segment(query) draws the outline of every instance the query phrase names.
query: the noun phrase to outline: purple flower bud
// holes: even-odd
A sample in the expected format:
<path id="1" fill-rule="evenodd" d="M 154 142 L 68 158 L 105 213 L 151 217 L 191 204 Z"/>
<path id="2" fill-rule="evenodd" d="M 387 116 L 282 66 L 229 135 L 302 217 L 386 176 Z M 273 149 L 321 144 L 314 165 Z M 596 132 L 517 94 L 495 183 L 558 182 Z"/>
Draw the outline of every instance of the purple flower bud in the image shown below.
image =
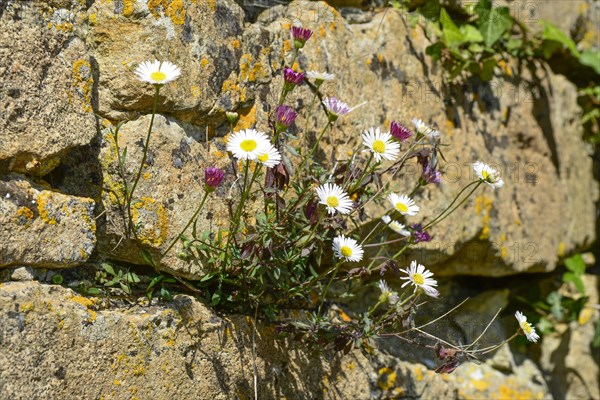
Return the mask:
<path id="1" fill-rule="evenodd" d="M 422 179 L 427 183 L 432 183 L 436 184 L 440 182 L 441 178 L 441 172 L 430 166 L 430 164 L 428 164 L 423 168 Z"/>
<path id="2" fill-rule="evenodd" d="M 279 105 L 276 111 L 276 129 L 278 132 L 282 132 L 289 128 L 294 122 L 298 115 L 292 107 L 285 105 Z"/>
<path id="3" fill-rule="evenodd" d="M 402 142 L 406 142 L 413 134 L 408 128 L 394 121 L 392 121 L 390 131 L 391 135 L 395 138 Z"/>
<path id="4" fill-rule="evenodd" d="M 312 36 L 313 32 L 312 30 L 305 28 L 296 26 L 292 26 L 291 31 L 294 41 L 294 45 L 296 49 L 302 48 L 307 40 Z"/>
<path id="5" fill-rule="evenodd" d="M 211 192 L 215 190 L 221 183 L 224 177 L 224 172 L 217 167 L 206 167 L 205 170 L 205 177 L 204 181 L 205 185 L 205 191 Z"/>
<path id="6" fill-rule="evenodd" d="M 304 79 L 304 74 L 302 73 L 295 72 L 293 69 L 289 68 L 285 68 L 283 72 L 284 76 L 284 80 L 286 84 L 294 86 L 302 83 Z"/>
<path id="7" fill-rule="evenodd" d="M 420 224 L 412 224 L 411 227 L 413 231 L 413 235 L 414 241 L 415 243 L 424 242 L 429 242 L 432 238 L 427 231 L 423 230 L 422 225 Z"/>

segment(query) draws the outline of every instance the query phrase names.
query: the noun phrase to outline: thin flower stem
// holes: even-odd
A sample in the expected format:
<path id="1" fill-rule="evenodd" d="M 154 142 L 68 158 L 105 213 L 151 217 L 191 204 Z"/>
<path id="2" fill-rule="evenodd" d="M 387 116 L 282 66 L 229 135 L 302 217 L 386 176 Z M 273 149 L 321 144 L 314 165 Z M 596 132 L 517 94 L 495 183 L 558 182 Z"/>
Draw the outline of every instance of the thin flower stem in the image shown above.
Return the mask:
<path id="1" fill-rule="evenodd" d="M 477 354 L 486 354 L 490 352 L 495 350 L 500 347 L 512 340 L 519 335 L 519 334 L 518 330 L 517 332 L 507 339 L 498 344 L 481 349 L 472 351 L 472 353 Z"/>
<path id="2" fill-rule="evenodd" d="M 186 225 L 182 230 L 175 238 L 168 248 L 161 254 L 161 258 L 165 256 L 178 241 L 185 232 L 196 218 L 198 214 L 201 210 L 202 209 L 207 197 L 208 197 L 209 192 L 205 191 L 204 195 L 198 207 Z"/>
<path id="3" fill-rule="evenodd" d="M 367 172 L 369 169 L 370 164 L 374 157 L 374 153 L 372 151 L 369 158 L 367 161 L 362 173 L 359 178 L 356 182 L 354 186 L 352 186 L 352 188 L 348 190 L 348 194 L 351 195 L 359 188 L 364 178 L 367 174 Z"/>
<path id="4" fill-rule="evenodd" d="M 322 297 L 318 310 L 318 314 L 320 314 L 324 302 L 330 286 L 337 275 L 338 271 L 339 273 L 339 268 L 343 262 L 343 260 L 341 260 L 335 265 L 334 269 L 334 273 L 328 282 L 322 295 Z"/>
<path id="5" fill-rule="evenodd" d="M 319 88 L 319 86 L 316 87 L 317 90 L 314 91 L 313 97 L 310 104 L 309 108 L 305 111 L 304 116 L 305 123 L 304 124 L 304 128 L 303 132 L 305 132 L 307 131 L 308 123 L 308 117 L 312 112 L 317 96 L 317 92 Z"/>
<path id="6" fill-rule="evenodd" d="M 467 350 L 475 345 L 483 336 L 489 328 L 493 322 L 497 317 L 500 312 L 501 312 L 502 308 L 499 308 L 499 309 L 494 316 L 490 321 L 483 331 L 481 333 L 471 344 L 464 348 Z"/>
<path id="7" fill-rule="evenodd" d="M 136 188 L 142 173 L 143 168 L 146 161 L 150 138 L 152 130 L 158 102 L 159 93 L 161 85 L 155 85 L 155 93 L 152 112 L 151 119 L 144 147 L 142 160 L 135 180 L 132 186 L 131 190 L 128 195 L 127 204 L 130 225 L 130 229 L 134 229 L 133 226 L 133 222 L 131 212 L 131 203 L 133 198 L 134 192 Z"/>
<path id="8" fill-rule="evenodd" d="M 482 181 L 474 181 L 469 184 L 462 190 L 448 207 L 443 211 L 433 220 L 426 225 L 423 229 L 424 230 L 434 226 L 445 219 L 466 202 L 466 201 L 477 188 L 481 185 Z M 476 183 L 476 185 L 464 198 L 461 202 L 449 211 L 444 216 L 444 214 L 456 201 L 464 191 L 468 187 Z"/>
<path id="9" fill-rule="evenodd" d="M 225 249 L 226 257 L 228 256 L 228 250 L 231 243 L 232 238 L 236 235 L 239 224 L 239 222 L 241 211 L 245 198 L 246 189 L 248 177 L 248 172 L 249 168 L 250 160 L 246 160 L 244 171 L 244 179 L 241 196 L 240 202 L 238 204 L 231 223 L 232 228 L 229 233 Z"/>
<path id="10" fill-rule="evenodd" d="M 445 313 L 438 317 L 426 323 L 415 328 L 413 328 L 397 333 L 400 335 L 409 332 L 414 329 L 418 329 L 423 328 L 434 323 L 447 316 L 454 311 L 460 307 L 470 299 L 466 297 L 463 301 Z"/>
<path id="11" fill-rule="evenodd" d="M 308 155 L 304 158 L 298 170 L 300 172 L 305 165 L 309 159 L 311 159 L 319 143 L 327 130 L 331 125 L 332 124 L 331 120 L 328 120 L 328 121 L 324 128 L 319 135 L 316 140 L 315 143 L 312 148 Z"/>
<path id="12" fill-rule="evenodd" d="M 409 247 L 410 243 L 405 245 L 396 253 L 395 253 L 393 257 L 391 258 L 393 259 L 397 258 L 399 256 Z"/>

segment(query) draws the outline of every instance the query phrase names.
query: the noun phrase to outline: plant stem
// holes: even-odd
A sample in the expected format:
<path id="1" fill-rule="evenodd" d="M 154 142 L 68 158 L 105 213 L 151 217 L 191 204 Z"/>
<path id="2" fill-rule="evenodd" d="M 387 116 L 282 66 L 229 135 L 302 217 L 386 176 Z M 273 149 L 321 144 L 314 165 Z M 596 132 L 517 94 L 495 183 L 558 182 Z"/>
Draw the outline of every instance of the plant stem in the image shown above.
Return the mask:
<path id="1" fill-rule="evenodd" d="M 320 314 L 324 302 L 330 286 L 337 275 L 339 268 L 343 262 L 341 259 L 335 266 L 334 269 L 334 273 L 328 282 L 322 295 L 322 297 L 318 310 L 318 314 Z"/>
<path id="2" fill-rule="evenodd" d="M 165 256 L 169 251 L 177 242 L 196 218 L 198 214 L 201 210 L 209 193 L 209 192 L 206 191 L 198 207 L 186 225 L 182 230 L 175 238 L 168 248 L 161 254 L 161 258 Z"/>
<path id="3" fill-rule="evenodd" d="M 440 213 L 437 217 L 426 225 L 423 229 L 424 230 L 436 225 L 438 223 L 442 221 L 463 204 L 470 196 L 480 185 L 483 181 L 474 181 L 464 187 L 459 193 L 456 197 L 447 208 Z M 465 197 L 460 203 L 453 208 L 447 213 L 445 212 L 457 201 L 460 196 L 468 187 L 474 185 L 472 184 L 477 184 Z"/>
<path id="4" fill-rule="evenodd" d="M 127 197 L 127 205 L 129 221 L 129 229 L 134 230 L 132 217 L 131 212 L 131 203 L 133 198 L 134 192 L 136 188 L 142 173 L 143 168 L 146 161 L 150 138 L 152 130 L 157 107 L 158 99 L 161 85 L 155 85 L 155 93 L 152 112 L 151 119 L 144 147 L 142 160 L 135 180 L 129 193 Z"/>

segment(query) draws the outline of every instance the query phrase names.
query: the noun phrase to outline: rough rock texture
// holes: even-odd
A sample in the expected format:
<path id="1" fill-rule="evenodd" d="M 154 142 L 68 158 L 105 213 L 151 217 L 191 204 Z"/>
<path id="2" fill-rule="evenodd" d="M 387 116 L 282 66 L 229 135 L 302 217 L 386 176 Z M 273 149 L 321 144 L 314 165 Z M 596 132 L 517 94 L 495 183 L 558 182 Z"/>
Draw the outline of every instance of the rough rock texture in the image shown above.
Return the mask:
<path id="1" fill-rule="evenodd" d="M 96 227 L 94 215 L 94 201 L 90 199 L 66 195 L 40 187 L 17 175 L 13 175 L 10 180 L 0 180 L 0 268 L 15 265 L 25 265 L 46 268 L 64 268 L 76 266 L 88 260 L 95 247 L 96 239 Z"/>
<path id="2" fill-rule="evenodd" d="M 583 279 L 586 289 L 586 295 L 589 296 L 588 305 L 582 312 L 578 321 L 571 322 L 568 326 L 564 325 L 556 327 L 561 335 L 548 336 L 544 338 L 544 345 L 541 350 L 540 365 L 549 383 L 550 388 L 556 398 L 575 399 L 600 399 L 600 388 L 597 383 L 600 376 L 600 354 L 597 349 L 593 349 L 590 345 L 595 333 L 594 325 L 598 320 L 600 312 L 593 305 L 599 304 L 599 281 L 597 276 L 585 275 Z"/>
<path id="3" fill-rule="evenodd" d="M 78 0 L 54 0 L 45 2 L 3 1 L 0 5 L 0 93 L 0 165 L 3 160 L 10 170 L 41 176 L 55 168 L 67 151 L 74 147 L 90 143 L 96 132 L 93 111 L 93 99 L 97 99 L 95 92 L 94 69 L 80 28 L 86 21 L 85 6 Z"/>
<path id="4" fill-rule="evenodd" d="M 160 256 L 178 236 L 196 210 L 203 197 L 204 167 L 216 165 L 224 169 L 230 164 L 222 143 L 211 143 L 209 150 L 203 137 L 205 133 L 193 126 L 158 115 L 155 119 L 148 158 L 139 183 L 134 193 L 132 216 L 134 224 L 138 227 L 138 242 L 133 238 L 126 238 L 123 214 L 124 188 L 119 174 L 114 137 L 106 129 L 104 133 L 100 159 L 104 167 L 102 200 L 106 215 L 103 225 L 99 227 L 99 251 L 111 258 L 137 263 L 144 263 L 138 245 L 142 245 L 151 252 L 162 269 L 187 277 L 197 277 L 202 275 L 202 266 L 180 260 L 176 257 L 179 244 L 161 260 Z M 126 175 L 130 185 L 135 179 L 142 157 L 143 149 L 140 144 L 145 140 L 150 120 L 148 115 L 121 126 L 119 137 L 119 146 L 121 150 L 127 147 Z M 222 227 L 228 216 L 226 198 L 230 195 L 233 176 L 229 175 L 227 180 L 211 195 L 199 216 L 197 225 L 199 234 L 206 229 Z M 191 238 L 191 227 L 186 234 Z"/>
<path id="5" fill-rule="evenodd" d="M 166 146 L 158 129 L 152 138 L 157 167 L 149 165 L 148 178 L 139 194 L 158 195 L 149 213 L 151 230 L 160 237 L 152 245 L 157 248 L 174 236 L 194 207 L 188 202 L 202 196 L 199 184 L 187 185 L 189 165 L 178 167 L 177 155 L 189 147 L 194 155 L 208 132 L 209 138 L 226 133 L 223 111 L 235 109 L 243 113 L 237 128 L 254 127 L 268 131 L 269 113 L 281 84 L 281 69 L 291 57 L 290 22 L 298 20 L 316 32 L 297 61 L 299 68 L 336 72 L 337 80 L 325 86 L 324 93 L 336 95 L 353 106 L 366 100 L 370 102 L 342 119 L 316 155 L 325 159 L 333 150 L 338 158 L 344 158 L 357 141 L 360 131 L 374 125 L 387 129 L 392 119 L 408 123 L 414 115 L 440 127 L 449 146 L 446 151 L 445 177 L 440 187 L 427 187 L 415 197 L 424 212 L 408 221 L 413 223 L 435 216 L 473 176 L 470 164 L 479 159 L 497 165 L 507 184 L 499 191 L 484 186 L 461 209 L 434 229 L 435 241 L 406 254 L 406 261 L 418 257 L 430 265 L 438 264 L 437 273 L 493 276 L 553 270 L 559 257 L 591 244 L 595 237 L 593 216 L 598 190 L 592 176 L 588 145 L 572 138 L 581 136 L 575 87 L 565 79 L 540 68 L 535 72 L 512 64 L 513 75 L 507 76 L 499 68 L 493 83 L 467 82 L 460 86 L 443 85 L 439 68 L 420 58 L 428 43 L 419 27 L 411 31 L 396 11 L 365 13 L 351 24 L 325 2 L 297 2 L 268 9 L 258 17 L 258 22 L 241 30 L 241 11 L 235 3 L 221 2 L 213 9 L 206 3 L 182 2 L 185 18 L 173 17 L 175 3 L 154 13 L 135 2 L 130 11 L 109 8 L 110 3 L 96 2 L 96 21 L 90 33 L 101 72 L 100 112 L 108 118 L 131 118 L 150 109 L 152 89 L 135 81 L 131 71 L 135 62 L 150 57 L 160 40 L 169 43 L 177 52 L 155 56 L 169 58 L 183 66 L 184 76 L 161 91 L 159 111 L 169 115 L 169 129 L 181 129 Z M 108 204 L 106 239 L 100 234 L 100 243 L 118 244 L 117 209 Z M 201 277 L 202 266 L 185 266 L 175 261 L 164 260 L 161 267 L 188 277 Z M 314 140 L 314 128 L 324 124 L 325 114 L 313 111 L 305 133 L 302 119 L 297 122 L 299 136 Z M 199 170 L 224 155 L 219 137 L 211 149 L 196 157 Z M 391 188 L 408 192 L 420 173 L 413 163 Z M 195 92 L 189 85 L 204 78 L 219 79 L 219 74 L 201 72 L 217 64 L 225 77 L 216 84 L 202 84 L 203 91 Z M 290 103 L 305 112 L 311 93 L 304 87 L 290 95 Z M 108 255 L 121 260 L 140 262 L 126 242 Z M 134 54 L 125 54 L 111 37 L 117 33 L 138 44 Z M 134 127 L 136 143 L 141 144 L 147 117 L 124 125 Z M 213 17 L 203 31 L 213 39 L 210 46 L 194 36 L 207 16 Z M 229 29 L 216 29 L 222 15 L 231 15 Z M 163 221 L 160 209 L 170 210 L 165 227 L 156 227 Z M 116 184 L 104 163 L 104 182 Z M 376 218 L 386 205 L 368 210 Z M 561 210 L 546 213 L 542 223 L 539 210 Z M 176 137 L 186 137 L 183 150 Z M 129 145 L 129 151 L 135 151 L 139 161 L 139 148 Z M 120 29 L 107 28 L 108 21 L 118 25 Z M 184 197 L 175 195 L 186 185 Z M 177 183 L 162 189 L 162 182 Z M 192 56 L 200 57 L 199 63 L 190 61 Z"/>
<path id="6" fill-rule="evenodd" d="M 146 398 L 209 399 L 253 398 L 253 339 L 256 344 L 256 363 L 259 399 L 367 399 L 407 397 L 438 398 L 546 398 L 549 394 L 538 370 L 530 360 L 517 365 L 506 348 L 501 359 L 480 365 L 466 364 L 450 375 L 439 375 L 419 364 L 411 364 L 383 354 L 366 357 L 355 351 L 343 357 L 328 355 L 322 358 L 293 343 L 275 339 L 272 326 L 260 324 L 255 328 L 250 317 L 220 317 L 204 305 L 185 295 L 177 295 L 173 302 L 159 306 L 136 306 L 125 309 L 100 310 L 103 301 L 79 296 L 69 289 L 32 282 L 6 282 L 0 286 L 0 399 L 51 398 L 92 398 L 99 399 Z M 506 367 L 513 373 L 507 375 Z"/>

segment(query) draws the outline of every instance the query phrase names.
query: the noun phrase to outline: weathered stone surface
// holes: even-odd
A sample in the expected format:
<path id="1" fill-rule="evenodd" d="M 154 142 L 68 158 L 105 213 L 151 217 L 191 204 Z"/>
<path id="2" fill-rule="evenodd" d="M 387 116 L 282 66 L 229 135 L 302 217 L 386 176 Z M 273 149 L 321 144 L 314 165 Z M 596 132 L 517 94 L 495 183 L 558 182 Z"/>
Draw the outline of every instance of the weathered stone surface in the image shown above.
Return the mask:
<path id="1" fill-rule="evenodd" d="M 85 8 L 79 0 L 54 0 L 50 1 L 4 1 L 0 7 L 0 95 L 0 161 L 4 161 L 11 170 L 40 176 L 47 173 L 57 166 L 62 156 L 71 148 L 89 143 L 95 135 L 95 121 L 93 113 L 94 75 L 91 59 L 87 56 L 87 48 L 82 36 L 86 21 Z"/>
<path id="2" fill-rule="evenodd" d="M 185 121 L 201 124 L 217 115 L 222 116 L 224 110 L 235 108 L 252 99 L 254 93 L 245 87 L 260 78 L 256 75 L 254 55 L 244 53 L 251 43 L 242 44 L 243 22 L 244 14 L 240 7 L 232 0 L 207 1 L 185 0 L 163 0 L 159 1 L 96 1 L 88 11 L 91 23 L 88 41 L 100 69 L 99 86 L 99 113 L 105 117 L 115 120 L 132 120 L 140 113 L 149 113 L 152 106 L 153 90 L 151 85 L 140 83 L 132 72 L 139 62 L 155 59 L 168 60 L 180 66 L 183 74 L 177 81 L 164 87 L 161 93 L 164 97 L 159 106 L 159 112 L 164 112 Z M 237 73 L 242 75 L 242 80 L 238 80 Z"/>
<path id="3" fill-rule="evenodd" d="M 549 393 L 532 361 L 526 360 L 511 371 L 498 371 L 488 363 L 480 365 L 466 364 L 450 375 L 439 375 L 419 364 L 410 364 L 395 357 L 379 354 L 368 358 L 355 351 L 343 357 L 318 357 L 301 345 L 275 339 L 272 327 L 260 323 L 255 327 L 250 318 L 238 316 L 222 318 L 201 303 L 185 295 L 178 295 L 172 303 L 102 310 L 100 299 L 80 297 L 69 289 L 35 282 L 7 282 L 0 285 L 0 399 L 31 398 L 92 398 L 119 399 L 134 396 L 138 398 L 217 399 L 254 398 L 252 341 L 256 343 L 257 392 L 260 399 L 368 399 L 410 397 L 459 399 L 476 398 L 545 398 Z"/>
<path id="4" fill-rule="evenodd" d="M 147 160 L 132 200 L 132 220 L 138 228 L 137 241 L 131 236 L 128 240 L 124 224 L 128 215 L 124 211 L 124 188 L 119 173 L 114 138 L 106 129 L 99 158 L 104 169 L 102 199 L 105 213 L 99 226 L 99 249 L 106 257 L 137 263 L 144 263 L 139 246 L 149 249 L 161 269 L 190 278 L 200 278 L 203 273 L 202 265 L 180 260 L 177 256 L 181 246 L 178 242 L 165 257 L 161 258 L 161 253 L 166 251 L 189 221 L 204 196 L 204 168 L 216 165 L 226 170 L 230 164 L 222 140 L 216 140 L 207 145 L 203 137 L 205 133 L 196 127 L 157 115 L 155 119 Z M 119 146 L 121 151 L 127 146 L 125 170 L 129 188 L 133 183 L 143 156 L 142 144 L 145 140 L 150 120 L 148 115 L 122 125 L 119 135 Z M 198 217 L 197 231 L 200 235 L 206 229 L 223 227 L 228 217 L 227 198 L 232 195 L 233 173 L 228 173 L 227 178 L 219 188 L 210 195 Z M 191 238 L 191 228 L 185 233 Z"/>
<path id="5" fill-rule="evenodd" d="M 96 244 L 94 209 L 95 202 L 91 199 L 65 195 L 34 184 L 17 175 L 12 175 L 10 180 L 0 180 L 0 268 L 14 265 L 44 268 L 63 268 L 75 266 L 87 261 L 94 249 Z"/>
<path id="6" fill-rule="evenodd" d="M 545 336 L 543 345 L 541 349 L 540 364 L 552 392 L 555 398 L 576 399 L 600 399 L 600 387 L 598 383 L 600 375 L 600 353 L 590 345 L 595 333 L 595 325 L 598 320 L 600 312 L 594 305 L 599 304 L 599 281 L 597 276 L 591 275 L 584 275 L 583 280 L 586 290 L 586 295 L 589 296 L 588 305 L 582 312 L 578 321 L 570 322 L 567 327 L 564 323 L 556 327 L 560 334 Z"/>
<path id="7" fill-rule="evenodd" d="M 279 54 L 290 36 L 287 30 L 290 21 L 298 20 L 316 32 L 297 61 L 301 69 L 326 70 L 337 74 L 337 80 L 325 88 L 324 93 L 336 95 L 351 105 L 369 101 L 366 105 L 341 118 L 332 135 L 324 140 L 320 156 L 327 159 L 332 152 L 340 159 L 344 159 L 360 138 L 360 132 L 370 126 L 378 126 L 388 130 L 391 119 L 410 124 L 411 118 L 418 117 L 442 129 L 446 164 L 441 168 L 445 176 L 440 187 L 429 186 L 416 194 L 416 201 L 422 208 L 421 215 L 408 219 L 409 224 L 432 218 L 445 208 L 464 185 L 473 179 L 471 163 L 482 160 L 496 166 L 506 181 L 505 187 L 496 191 L 483 186 L 474 197 L 433 231 L 434 241 L 406 254 L 405 261 L 418 257 L 429 265 L 438 264 L 437 273 L 500 276 L 526 271 L 552 271 L 561 256 L 592 243 L 595 237 L 593 219 L 586 217 L 594 213 L 594 201 L 598 196 L 598 187 L 592 176 L 591 148 L 582 142 L 576 87 L 563 78 L 539 69 L 536 73 L 512 64 L 509 69 L 497 69 L 495 78 L 490 84 L 471 80 L 459 86 L 444 85 L 440 68 L 420 58 L 429 43 L 419 28 L 410 30 L 394 10 L 372 14 L 370 19 L 349 25 L 336 10 L 325 4 L 296 1 L 287 6 L 274 7 L 257 18 L 274 40 L 272 46 L 274 54 Z M 407 167 L 405 176 L 395 181 L 391 188 L 398 191 L 411 192 L 421 170 L 413 163 Z M 273 90 L 259 98 L 258 115 L 276 95 L 282 80 L 277 76 Z M 289 101 L 296 106 L 298 98 L 310 99 L 311 93 L 303 87 Z M 326 116 L 315 111 L 308 126 L 325 124 Z M 370 215 L 377 217 L 388 204 L 369 209 Z M 267 130 L 266 118 L 257 116 L 257 126 Z M 544 213 L 543 224 L 539 216 L 542 210 L 561 210 Z M 246 30 L 257 39 L 265 35 Z M 312 138 L 310 130 L 299 134 Z M 299 120 L 297 127 L 304 127 L 304 121 Z"/>

